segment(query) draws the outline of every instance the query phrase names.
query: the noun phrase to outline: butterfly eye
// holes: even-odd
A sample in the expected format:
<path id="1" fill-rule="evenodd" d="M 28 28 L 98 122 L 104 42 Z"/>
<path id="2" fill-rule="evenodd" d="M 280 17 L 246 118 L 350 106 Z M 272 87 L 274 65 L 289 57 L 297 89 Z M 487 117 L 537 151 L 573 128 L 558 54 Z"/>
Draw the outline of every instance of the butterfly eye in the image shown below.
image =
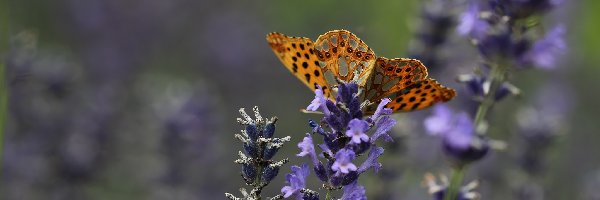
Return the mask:
<path id="1" fill-rule="evenodd" d="M 333 47 L 335 48 L 332 48 L 332 52 L 335 53 L 337 53 L 337 47 Z"/>
<path id="2" fill-rule="evenodd" d="M 327 58 L 331 57 L 330 53 L 328 52 L 326 52 L 325 55 Z"/>
<path id="3" fill-rule="evenodd" d="M 366 54 L 365 59 L 370 59 L 370 57 L 371 56 L 367 55 Z"/>
<path id="4" fill-rule="evenodd" d="M 342 40 L 342 42 L 340 42 L 340 46 L 343 47 L 345 46 L 345 44 Z"/>
<path id="5" fill-rule="evenodd" d="M 351 48 L 347 48 L 347 52 L 350 53 L 352 53 L 353 50 Z"/>
<path id="6" fill-rule="evenodd" d="M 360 52 L 356 52 L 355 56 L 356 55 L 358 57 L 362 57 L 362 54 Z"/>

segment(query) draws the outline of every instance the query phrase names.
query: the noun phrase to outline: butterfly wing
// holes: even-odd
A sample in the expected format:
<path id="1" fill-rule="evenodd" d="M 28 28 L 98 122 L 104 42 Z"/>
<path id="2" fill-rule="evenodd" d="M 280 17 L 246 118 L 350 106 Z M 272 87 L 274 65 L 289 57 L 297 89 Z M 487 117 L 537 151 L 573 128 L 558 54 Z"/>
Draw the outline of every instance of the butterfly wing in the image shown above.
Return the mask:
<path id="1" fill-rule="evenodd" d="M 374 102 L 373 100 L 379 100 L 405 88 L 427 77 L 427 69 L 421 62 L 415 59 L 397 58 L 393 59 L 389 59 L 382 57 L 376 59 L 373 71 L 370 76 L 365 85 L 364 99 L 370 100 Z"/>
<path id="2" fill-rule="evenodd" d="M 348 82 L 354 79 L 356 74 L 358 84 L 362 86 L 371 73 L 373 64 L 376 58 L 374 52 L 361 40 L 357 36 L 346 30 L 333 30 L 335 31 L 330 31 L 320 36 L 315 43 L 316 54 L 317 56 L 326 78 L 330 85 L 338 84 L 335 79 L 336 77 L 344 81 Z"/>
<path id="3" fill-rule="evenodd" d="M 390 108 L 395 112 L 408 112 L 412 111 L 419 110 L 429 107 L 435 104 L 435 103 L 446 102 L 450 100 L 456 96 L 456 91 L 452 89 L 444 86 L 439 83 L 435 80 L 430 78 L 426 78 L 426 79 L 418 82 L 406 88 L 391 95 L 392 102 L 388 103 L 385 107 Z"/>
<path id="4" fill-rule="evenodd" d="M 319 64 L 318 58 L 315 51 L 313 42 L 309 38 L 299 37 L 290 37 L 280 33 L 269 33 L 266 38 L 273 51 L 289 71 L 293 74 L 312 90 L 314 91 L 317 85 L 322 86 L 325 97 L 332 98 L 331 88 L 325 79 L 323 71 Z"/>
<path id="5" fill-rule="evenodd" d="M 387 97 L 393 100 L 385 106 L 397 112 L 406 112 L 423 109 L 439 102 L 445 102 L 451 100 L 456 94 L 454 90 L 443 86 L 433 79 L 428 78 L 427 68 L 419 61 L 415 59 L 398 58 L 392 59 L 382 58 L 378 58 L 375 64 L 373 72 L 365 85 L 365 98 L 373 102 L 380 102 L 381 99 Z M 376 104 L 367 108 L 366 113 L 372 113 L 376 108 Z"/>

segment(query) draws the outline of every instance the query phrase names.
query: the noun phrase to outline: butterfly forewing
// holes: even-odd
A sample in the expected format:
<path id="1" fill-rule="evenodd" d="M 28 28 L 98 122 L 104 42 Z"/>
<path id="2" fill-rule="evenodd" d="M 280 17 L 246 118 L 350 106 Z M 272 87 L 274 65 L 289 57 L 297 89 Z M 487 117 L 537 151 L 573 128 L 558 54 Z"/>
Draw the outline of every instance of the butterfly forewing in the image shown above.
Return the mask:
<path id="1" fill-rule="evenodd" d="M 356 78 L 359 85 L 364 85 L 365 81 L 372 71 L 372 67 L 376 59 L 375 54 L 365 43 L 356 36 L 350 32 L 345 30 L 336 30 L 334 31 L 330 31 L 320 36 L 315 43 L 316 54 L 321 64 L 324 68 L 325 76 L 334 78 L 327 78 L 327 80 L 331 85 L 335 84 L 335 78 L 348 82 Z"/>
<path id="2" fill-rule="evenodd" d="M 310 39 L 302 37 L 290 37 L 280 33 L 271 33 L 267 35 L 267 40 L 273 51 L 290 72 L 292 73 L 306 85 L 314 91 L 317 85 L 323 86 L 324 93 L 328 98 L 332 98 L 331 88 L 325 79 L 323 71 L 319 64 L 318 58 L 314 48 L 314 44 Z"/>

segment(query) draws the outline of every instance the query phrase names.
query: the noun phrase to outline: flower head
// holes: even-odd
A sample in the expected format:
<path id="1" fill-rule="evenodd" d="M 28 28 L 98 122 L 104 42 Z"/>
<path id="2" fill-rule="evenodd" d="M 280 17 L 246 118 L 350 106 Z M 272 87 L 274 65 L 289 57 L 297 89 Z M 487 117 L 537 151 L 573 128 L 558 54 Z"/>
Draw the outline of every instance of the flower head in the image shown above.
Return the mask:
<path id="1" fill-rule="evenodd" d="M 473 38 L 477 39 L 481 39 L 484 35 L 489 27 L 488 23 L 481 19 L 480 14 L 481 10 L 479 5 L 475 2 L 470 4 L 463 14 L 462 12 L 460 17 L 460 21 L 457 27 L 457 32 L 461 35 L 467 35 Z"/>
<path id="2" fill-rule="evenodd" d="M 353 164 L 352 161 L 355 157 L 355 153 L 351 150 L 347 149 L 342 149 L 336 153 L 335 158 L 336 160 L 332 166 L 331 169 L 339 174 L 340 173 L 347 174 L 351 171 L 356 171 L 357 169 L 356 165 Z"/>
<path id="3" fill-rule="evenodd" d="M 434 112 L 434 115 L 425 120 L 425 126 L 429 133 L 433 135 L 437 135 L 442 137 L 442 143 L 444 148 L 444 152 L 459 164 L 470 162 L 483 158 L 487 153 L 489 149 L 488 140 L 484 139 L 483 136 L 476 135 L 473 122 L 472 122 L 470 117 L 465 113 L 454 114 L 446 107 L 442 106 L 438 106 Z"/>
<path id="4" fill-rule="evenodd" d="M 281 190 L 281 191 L 284 195 L 285 199 L 293 195 L 295 195 L 297 200 L 298 199 L 302 199 L 303 194 L 299 191 L 305 187 L 305 181 L 310 172 L 307 164 L 302 164 L 300 167 L 296 166 L 292 166 L 291 169 L 292 169 L 292 173 L 286 175 L 286 182 L 290 185 L 284 186 Z"/>
<path id="5" fill-rule="evenodd" d="M 365 192 L 366 192 L 364 187 L 358 184 L 357 181 L 355 181 L 350 184 L 345 186 L 344 185 L 343 191 L 344 189 L 343 197 L 342 195 L 341 200 L 366 200 L 367 198 Z"/>
<path id="6" fill-rule="evenodd" d="M 396 121 L 388 115 L 392 113 L 391 109 L 384 106 L 392 100 L 383 98 L 377 107 L 368 107 L 369 111 L 374 111 L 373 115 L 369 117 L 364 117 L 363 109 L 367 102 L 360 102 L 359 88 L 358 84 L 351 82 L 337 85 L 337 95 L 335 101 L 330 100 L 323 97 L 320 90 L 316 91 L 316 98 L 308 109 L 327 109 L 327 111 L 322 119 L 320 124 L 309 119 L 309 125 L 314 133 L 322 136 L 322 143 L 318 144 L 321 150 L 320 155 L 327 161 L 323 162 L 319 161 L 314 148 L 313 138 L 308 134 L 299 145 L 301 152 L 297 155 L 302 156 L 310 155 L 313 163 L 313 169 L 317 177 L 328 186 L 335 188 L 348 185 L 357 180 L 360 174 L 373 167 L 377 171 L 382 165 L 376 160 L 383 152 L 383 148 L 375 146 L 375 141 L 381 138 L 387 141 L 392 141 L 391 137 L 388 133 L 394 125 Z M 352 162 L 356 157 L 361 155 L 370 150 L 371 150 L 365 162 L 361 164 L 360 169 Z M 370 137 L 369 132 L 375 132 Z"/>
<path id="7" fill-rule="evenodd" d="M 350 137 L 351 138 L 350 143 L 357 144 L 362 143 L 360 142 L 365 142 L 369 141 L 369 137 L 366 135 L 366 131 L 369 129 L 369 125 L 366 121 L 358 119 L 353 119 L 348 123 L 348 127 L 346 131 L 346 136 Z"/>
<path id="8" fill-rule="evenodd" d="M 566 31 L 564 26 L 560 25 L 555 27 L 547 34 L 542 38 L 535 42 L 531 48 L 523 57 L 521 61 L 524 65 L 530 64 L 538 67 L 544 69 L 552 69 L 556 66 L 559 54 L 564 54 L 566 49 L 566 44 L 564 40 L 564 35 Z"/>
<path id="9" fill-rule="evenodd" d="M 319 109 L 321 109 L 323 113 L 327 114 L 325 115 L 329 114 L 329 111 L 326 106 L 327 99 L 325 98 L 323 90 L 321 86 L 319 85 L 317 85 L 317 89 L 315 91 L 315 98 L 311 103 L 309 106 L 307 106 L 306 110 L 311 111 L 316 111 Z"/>
<path id="10" fill-rule="evenodd" d="M 298 143 L 298 146 L 301 150 L 301 152 L 296 155 L 302 157 L 309 155 L 311 159 L 315 165 L 319 163 L 315 150 L 314 145 L 312 138 L 312 136 L 308 133 L 307 133 L 302 142 Z"/>
<path id="11" fill-rule="evenodd" d="M 453 114 L 449 108 L 447 106 L 443 105 L 436 105 L 433 110 L 433 115 L 425 119 L 424 124 L 426 129 L 429 134 L 434 135 L 439 135 L 448 131 L 452 128 L 452 123 Z"/>

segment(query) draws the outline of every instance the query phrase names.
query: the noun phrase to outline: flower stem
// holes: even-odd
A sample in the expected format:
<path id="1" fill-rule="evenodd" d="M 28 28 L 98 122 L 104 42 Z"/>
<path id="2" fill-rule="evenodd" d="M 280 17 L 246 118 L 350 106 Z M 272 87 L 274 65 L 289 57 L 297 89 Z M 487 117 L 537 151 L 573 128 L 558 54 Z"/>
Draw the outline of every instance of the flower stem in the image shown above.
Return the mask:
<path id="1" fill-rule="evenodd" d="M 506 69 L 507 64 L 501 63 L 503 64 L 493 65 L 491 66 L 490 79 L 490 84 L 488 92 L 486 93 L 477 110 L 476 115 L 474 119 L 474 123 L 476 130 L 480 127 L 485 120 L 486 116 L 488 112 L 494 104 L 497 91 L 505 80 L 506 76 Z M 483 132 L 478 134 L 484 134 Z"/>
<path id="2" fill-rule="evenodd" d="M 449 186 L 448 187 L 446 195 L 444 195 L 444 200 L 457 200 L 458 198 L 457 199 L 459 192 L 460 186 L 464 177 L 466 165 L 458 165 L 453 171 Z"/>
<path id="3" fill-rule="evenodd" d="M 9 10 L 8 1 L 0 0 L 0 64 L 0 166 L 2 166 L 3 144 L 4 143 L 3 138 L 6 128 L 7 109 L 8 101 L 8 82 L 6 72 L 6 60 L 9 49 Z"/>
<path id="4" fill-rule="evenodd" d="M 331 199 L 331 190 L 327 190 L 327 191 L 326 195 L 325 200 L 327 200 Z"/>

